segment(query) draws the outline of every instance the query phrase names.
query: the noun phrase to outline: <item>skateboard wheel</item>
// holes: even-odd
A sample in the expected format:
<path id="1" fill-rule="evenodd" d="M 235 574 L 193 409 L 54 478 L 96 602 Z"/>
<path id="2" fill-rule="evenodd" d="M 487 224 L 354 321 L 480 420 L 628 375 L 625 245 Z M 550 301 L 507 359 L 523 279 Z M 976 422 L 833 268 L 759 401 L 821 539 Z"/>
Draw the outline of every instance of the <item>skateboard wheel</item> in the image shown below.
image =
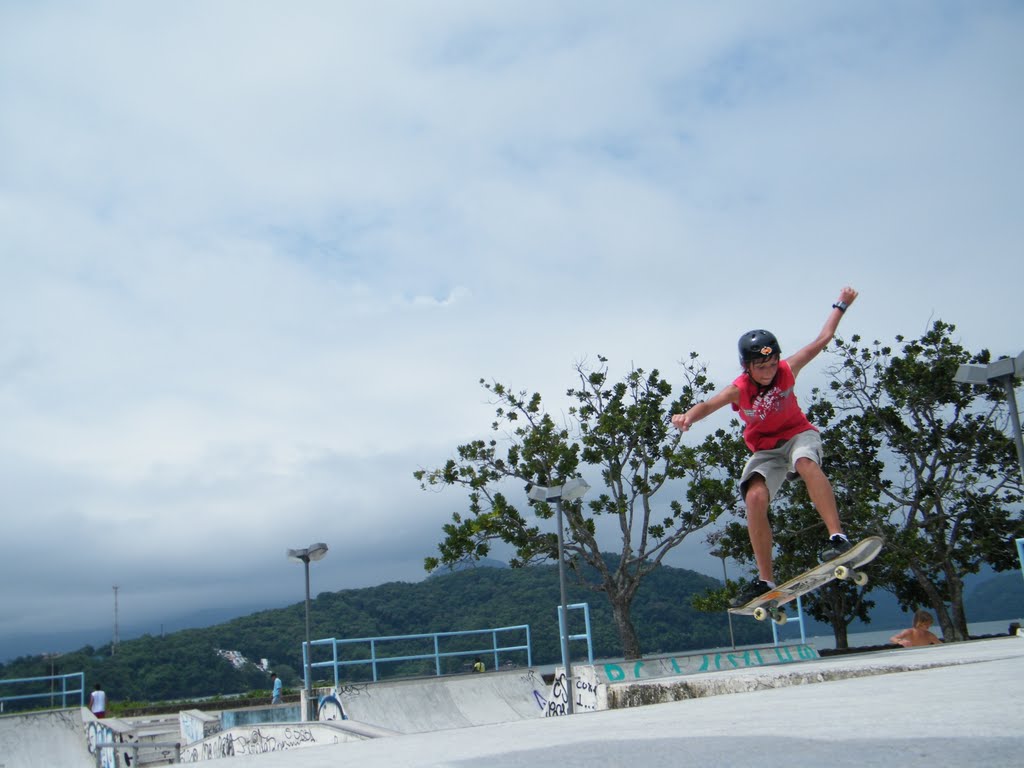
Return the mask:
<path id="1" fill-rule="evenodd" d="M 767 618 L 768 614 L 767 610 L 762 607 L 754 608 L 753 615 L 754 618 L 759 621 L 763 621 Z"/>
<path id="2" fill-rule="evenodd" d="M 779 625 L 784 625 L 788 621 L 788 617 L 785 611 L 779 610 L 774 617 L 774 621 Z"/>
<path id="3" fill-rule="evenodd" d="M 858 586 L 863 586 L 867 584 L 869 580 L 868 574 L 863 572 L 857 572 L 853 578 L 854 583 Z"/>
<path id="4" fill-rule="evenodd" d="M 839 565 L 834 570 L 834 574 L 837 579 L 842 580 L 847 579 L 850 575 L 850 571 L 848 567 L 843 565 Z"/>

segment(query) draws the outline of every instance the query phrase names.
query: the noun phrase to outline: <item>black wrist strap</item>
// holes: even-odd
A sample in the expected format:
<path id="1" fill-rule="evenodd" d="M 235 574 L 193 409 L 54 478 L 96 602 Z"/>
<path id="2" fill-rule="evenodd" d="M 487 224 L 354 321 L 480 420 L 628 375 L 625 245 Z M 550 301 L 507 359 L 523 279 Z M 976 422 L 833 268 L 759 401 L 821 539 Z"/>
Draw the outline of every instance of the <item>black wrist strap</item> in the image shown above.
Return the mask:
<path id="1" fill-rule="evenodd" d="M 833 303 L 832 307 L 841 311 L 841 312 L 845 312 L 848 307 L 847 303 L 843 301 L 838 301 L 840 302 Z"/>

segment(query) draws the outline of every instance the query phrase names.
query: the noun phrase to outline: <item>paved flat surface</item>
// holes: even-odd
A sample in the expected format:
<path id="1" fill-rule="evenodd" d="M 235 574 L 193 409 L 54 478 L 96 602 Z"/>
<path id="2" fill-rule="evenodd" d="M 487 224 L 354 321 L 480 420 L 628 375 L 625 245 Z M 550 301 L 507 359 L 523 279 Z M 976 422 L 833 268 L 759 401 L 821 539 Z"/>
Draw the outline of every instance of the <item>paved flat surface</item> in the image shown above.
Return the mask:
<path id="1" fill-rule="evenodd" d="M 814 764 L 834 766 L 896 765 L 902 766 L 1020 765 L 1024 759 L 1024 638 L 1011 637 L 965 643 L 859 654 L 754 670 L 737 670 L 692 676 L 688 694 L 698 698 L 631 708 L 408 735 L 262 755 L 233 758 L 223 766 L 270 768 L 357 765 L 361 768 L 415 766 L 534 768 L 538 765 L 588 766 L 621 765 L 652 767 L 715 764 L 764 768 Z"/>

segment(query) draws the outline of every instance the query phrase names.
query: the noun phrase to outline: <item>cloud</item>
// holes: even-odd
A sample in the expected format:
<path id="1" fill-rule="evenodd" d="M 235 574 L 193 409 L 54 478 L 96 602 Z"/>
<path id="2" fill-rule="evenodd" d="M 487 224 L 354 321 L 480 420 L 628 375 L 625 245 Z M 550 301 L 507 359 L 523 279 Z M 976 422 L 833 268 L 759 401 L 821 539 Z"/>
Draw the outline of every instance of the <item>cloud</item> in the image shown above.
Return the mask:
<path id="1" fill-rule="evenodd" d="M 674 376 L 679 359 L 698 350 L 722 385 L 732 377 L 737 332 L 769 324 L 789 349 L 812 338 L 841 285 L 854 283 L 863 293 L 840 332 L 884 339 L 921 332 L 934 316 L 956 323 L 966 345 L 1016 355 L 1021 341 L 1004 318 L 1018 300 L 1021 191 L 1021 10 L 1011 3 L 968 6 L 788 3 L 715 6 L 685 3 L 478 4 L 454 0 L 426 5 L 305 3 L 287 10 L 265 3 L 14 5 L 0 11 L 0 377 L 0 498 L 6 547 L 0 581 L 21 586 L 3 596 L 4 632 L 56 631 L 105 621 L 113 583 L 122 588 L 127 613 L 157 619 L 203 607 L 301 598 L 283 550 L 323 539 L 332 547 L 315 578 L 331 590 L 418 577 L 450 514 L 465 504 L 457 493 L 423 494 L 411 472 L 442 463 L 459 443 L 485 433 L 492 415 L 480 378 L 543 393 L 553 413 L 564 413 L 575 361 L 606 355 L 617 373 L 635 365 Z M 718 565 L 693 545 L 675 562 L 715 573 Z"/>

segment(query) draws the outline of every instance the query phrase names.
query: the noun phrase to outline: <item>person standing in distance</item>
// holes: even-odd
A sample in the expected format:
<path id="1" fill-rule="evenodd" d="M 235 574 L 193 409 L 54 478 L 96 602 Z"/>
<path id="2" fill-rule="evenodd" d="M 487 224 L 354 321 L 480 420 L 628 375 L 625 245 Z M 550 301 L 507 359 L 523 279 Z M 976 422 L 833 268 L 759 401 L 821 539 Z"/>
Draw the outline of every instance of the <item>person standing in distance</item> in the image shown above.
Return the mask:
<path id="1" fill-rule="evenodd" d="M 759 578 L 751 582 L 732 603 L 733 607 L 744 605 L 774 587 L 772 552 L 773 536 L 768 517 L 769 505 L 784 481 L 800 477 L 804 482 L 811 500 L 826 526 L 829 538 L 822 555 L 823 562 L 850 550 L 851 544 L 843 532 L 832 487 L 820 466 L 823 453 L 820 435 L 799 406 L 794 389 L 798 373 L 824 349 L 832 339 L 845 312 L 859 295 L 852 287 L 844 287 L 830 311 L 823 327 L 814 340 L 785 359 L 781 359 L 781 347 L 772 332 L 760 329 L 747 332 L 739 339 L 738 346 L 742 374 L 722 390 L 683 413 L 672 416 L 672 424 L 683 433 L 695 423 L 728 404 L 737 412 L 744 424 L 744 440 L 752 454 L 740 476 L 739 489 L 746 507 L 748 532 L 758 568 Z"/>
<path id="2" fill-rule="evenodd" d="M 271 704 L 282 704 L 282 693 L 283 685 L 281 680 L 275 673 L 271 673 L 272 689 L 272 699 Z"/>
<path id="3" fill-rule="evenodd" d="M 90 710 L 96 717 L 101 719 L 105 717 L 107 701 L 105 693 L 99 683 L 96 683 L 93 690 L 90 695 L 88 705 Z"/>

